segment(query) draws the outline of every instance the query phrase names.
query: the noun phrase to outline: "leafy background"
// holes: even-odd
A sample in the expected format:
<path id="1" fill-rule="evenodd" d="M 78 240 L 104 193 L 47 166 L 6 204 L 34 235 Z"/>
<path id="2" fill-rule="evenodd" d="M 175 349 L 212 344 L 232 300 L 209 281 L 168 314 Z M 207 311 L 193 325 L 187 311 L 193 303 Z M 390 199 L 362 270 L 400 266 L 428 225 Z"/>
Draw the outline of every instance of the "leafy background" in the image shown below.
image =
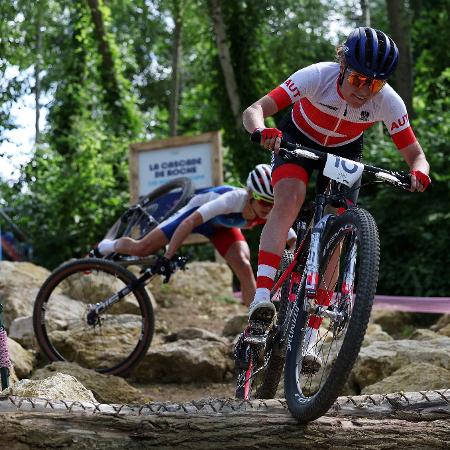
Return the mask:
<path id="1" fill-rule="evenodd" d="M 218 130 L 222 130 L 225 155 L 225 181 L 234 184 L 243 182 L 253 165 L 269 159 L 269 154 L 250 144 L 242 127 L 237 127 L 225 86 L 225 76 L 219 59 L 212 15 L 214 5 L 220 4 L 241 110 L 272 89 L 299 68 L 321 60 L 333 60 L 335 44 L 343 40 L 348 30 L 368 20 L 362 13 L 369 8 L 371 25 L 389 32 L 401 23 L 407 27 L 412 59 L 411 73 L 398 74 L 411 77 L 413 102 L 410 114 L 414 128 L 432 167 L 432 188 L 420 195 L 371 185 L 360 196 L 360 203 L 372 212 L 379 226 L 382 245 L 381 272 L 378 291 L 384 294 L 449 296 L 449 160 L 448 156 L 450 61 L 448 0 L 416 0 L 396 2 L 402 7 L 402 15 L 396 18 L 386 14 L 390 1 L 343 1 L 335 2 L 299 0 L 222 1 L 194 0 L 13 0 L 0 3 L 0 74 L 0 142 L 6 139 L 6 131 L 17 127 L 10 110 L 23 94 L 37 94 L 38 99 L 51 99 L 38 107 L 48 109 L 45 129 L 39 130 L 32 158 L 19 168 L 20 177 L 0 180 L 0 200 L 16 222 L 31 237 L 36 263 L 52 268 L 69 258 L 83 256 L 102 235 L 128 203 L 128 143 L 137 141 Z M 365 136 L 365 161 L 390 167 L 405 168 L 385 130 L 375 126 Z M 173 78 L 175 31 L 177 24 L 181 32 L 178 77 L 179 101 L 174 110 L 171 106 L 174 90 Z M 255 257 L 260 229 L 246 233 Z M 208 258 L 213 254 L 210 246 L 194 248 L 196 258 Z M 396 89 L 404 87 L 399 76 L 391 81 Z M 175 133 L 169 124 L 175 111 L 177 115 Z M 17 69 L 11 77 L 11 67 Z"/>

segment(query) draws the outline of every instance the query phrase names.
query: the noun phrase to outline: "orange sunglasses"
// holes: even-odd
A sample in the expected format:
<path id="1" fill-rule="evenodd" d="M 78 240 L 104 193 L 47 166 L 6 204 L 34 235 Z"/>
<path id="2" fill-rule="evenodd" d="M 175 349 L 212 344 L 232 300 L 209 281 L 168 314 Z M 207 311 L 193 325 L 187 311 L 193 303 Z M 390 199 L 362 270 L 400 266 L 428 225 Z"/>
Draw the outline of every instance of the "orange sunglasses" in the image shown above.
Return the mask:
<path id="1" fill-rule="evenodd" d="M 366 85 L 368 85 L 371 93 L 374 94 L 378 93 L 384 86 L 386 84 L 386 80 L 375 79 L 359 73 L 347 67 L 346 71 L 350 72 L 347 77 L 349 84 L 359 89 L 363 88 Z"/>

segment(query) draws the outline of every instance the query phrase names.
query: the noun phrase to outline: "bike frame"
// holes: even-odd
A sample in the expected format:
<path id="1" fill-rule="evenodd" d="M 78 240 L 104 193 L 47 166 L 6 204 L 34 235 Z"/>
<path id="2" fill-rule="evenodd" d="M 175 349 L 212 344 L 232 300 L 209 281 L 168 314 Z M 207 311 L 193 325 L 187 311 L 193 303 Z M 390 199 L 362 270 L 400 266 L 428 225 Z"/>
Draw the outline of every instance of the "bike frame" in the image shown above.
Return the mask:
<path id="1" fill-rule="evenodd" d="M 325 193 L 316 195 L 314 213 L 313 218 L 297 246 L 293 260 L 284 271 L 272 289 L 272 298 L 291 275 L 288 296 L 289 303 L 293 305 L 286 315 L 284 322 L 280 324 L 271 338 L 270 348 L 277 341 L 283 341 L 287 336 L 289 328 L 293 332 L 294 327 L 290 327 L 291 320 L 295 321 L 300 308 L 321 317 L 328 317 L 340 324 L 343 317 L 341 300 L 336 310 L 330 312 L 329 307 L 314 303 L 319 285 L 320 245 L 329 220 L 333 218 L 336 214 L 325 214 L 325 207 L 329 205 L 333 206 L 335 201 L 346 210 L 349 206 L 346 201 L 344 193 L 340 189 L 340 185 L 353 186 L 364 172 L 370 173 L 380 180 L 409 190 L 410 182 L 410 174 L 388 170 L 372 166 L 296 144 L 289 143 L 282 139 L 278 155 L 287 161 L 295 161 L 301 158 L 325 161 L 323 174 L 331 179 L 329 187 Z M 342 278 L 341 294 L 345 304 L 353 301 L 353 295 L 356 261 L 356 240 L 353 238 L 347 251 L 349 256 Z M 240 387 L 244 386 L 247 399 L 250 386 L 248 381 L 267 365 L 265 364 L 253 372 L 251 365 L 247 369 L 243 383 Z M 254 342 L 250 339 L 245 340 L 250 347 L 254 345 L 258 346 L 267 345 L 268 333 L 264 339 L 259 339 Z M 252 141 L 259 144 L 261 140 L 261 133 L 257 131 L 250 136 Z M 304 298 L 300 298 L 301 288 L 304 283 Z M 322 277 L 329 283 L 326 271 Z M 288 335 L 288 346 L 292 337 Z M 360 185 L 351 189 L 360 189 Z"/>
<path id="2" fill-rule="evenodd" d="M 337 189 L 335 189 L 336 183 L 331 183 L 331 194 L 318 194 L 316 197 L 313 219 L 311 223 L 304 233 L 304 235 L 295 252 L 293 260 L 280 277 L 271 291 L 277 292 L 290 275 L 291 277 L 288 298 L 290 303 L 294 303 L 297 299 L 300 285 L 305 281 L 305 300 L 314 300 L 319 283 L 319 267 L 320 243 L 328 222 L 334 216 L 331 214 L 324 214 L 325 206 L 336 200 Z M 290 313 L 286 318 L 284 323 L 280 325 L 279 335 L 283 336 L 288 327 L 290 320 Z M 355 274 L 346 273 L 344 278 L 349 280 L 349 286 Z M 293 272 L 299 265 L 304 266 L 303 270 Z M 306 260 L 303 264 L 300 261 L 308 251 Z M 324 314 L 326 312 L 321 308 L 318 313 Z M 353 263 L 350 270 L 354 270 L 355 266 Z M 308 237 L 310 241 L 309 248 L 307 245 Z"/>

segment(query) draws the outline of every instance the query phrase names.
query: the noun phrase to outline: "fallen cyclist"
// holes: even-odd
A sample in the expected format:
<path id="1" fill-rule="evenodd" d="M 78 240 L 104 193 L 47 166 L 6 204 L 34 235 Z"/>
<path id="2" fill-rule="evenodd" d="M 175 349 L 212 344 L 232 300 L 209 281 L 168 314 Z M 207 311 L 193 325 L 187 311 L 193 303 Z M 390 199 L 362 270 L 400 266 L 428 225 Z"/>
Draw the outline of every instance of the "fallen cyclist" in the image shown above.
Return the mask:
<path id="1" fill-rule="evenodd" d="M 141 257 L 151 255 L 168 245 L 163 257 L 168 261 L 174 257 L 175 253 L 191 233 L 198 233 L 208 238 L 219 253 L 226 261 L 234 272 L 239 280 L 241 287 L 243 303 L 248 307 L 255 294 L 256 282 L 250 262 L 250 249 L 240 229 L 249 228 L 265 223 L 273 207 L 273 191 L 271 183 L 271 169 L 267 164 L 259 164 L 248 175 L 246 189 L 229 186 L 212 187 L 196 195 L 183 207 L 140 240 L 124 237 L 115 240 L 103 239 L 98 246 L 98 252 L 103 256 L 107 256 L 113 253 L 117 253 Z M 290 246 L 294 245 L 296 237 L 295 232 L 291 229 L 286 233 L 285 240 Z"/>

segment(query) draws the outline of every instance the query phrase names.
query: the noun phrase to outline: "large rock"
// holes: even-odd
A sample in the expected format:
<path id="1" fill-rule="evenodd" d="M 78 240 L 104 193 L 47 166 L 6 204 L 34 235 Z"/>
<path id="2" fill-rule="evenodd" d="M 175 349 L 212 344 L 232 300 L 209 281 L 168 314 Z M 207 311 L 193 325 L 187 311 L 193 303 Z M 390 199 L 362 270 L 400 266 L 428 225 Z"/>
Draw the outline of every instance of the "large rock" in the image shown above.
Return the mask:
<path id="1" fill-rule="evenodd" d="M 248 323 L 248 314 L 241 314 L 232 317 L 226 321 L 222 332 L 223 336 L 234 337 L 241 333 L 244 329 Z"/>
<path id="2" fill-rule="evenodd" d="M 447 315 L 444 315 L 432 326 L 430 328 L 438 333 L 438 334 L 450 337 L 450 314 L 445 314 Z"/>
<path id="3" fill-rule="evenodd" d="M 398 339 L 407 338 L 417 328 L 426 328 L 431 326 L 440 316 L 439 314 L 422 313 L 418 313 L 390 310 L 373 310 L 371 318 L 371 322 L 381 325 L 382 329 L 390 335 Z"/>
<path id="4" fill-rule="evenodd" d="M 441 336 L 437 333 L 431 330 L 422 328 L 417 328 L 419 329 L 414 330 L 412 334 L 409 337 L 410 340 L 420 340 L 418 341 L 427 340 L 431 340 L 440 338 Z"/>
<path id="5" fill-rule="evenodd" d="M 36 349 L 37 343 L 33 327 L 33 323 L 32 316 L 25 316 L 14 319 L 10 326 L 9 331 L 9 338 L 13 339 L 24 347 L 28 349 Z"/>
<path id="6" fill-rule="evenodd" d="M 404 340 L 381 342 L 374 342 L 370 345 L 361 349 L 352 373 L 352 379 L 361 389 L 367 386 L 374 384 L 390 375 L 397 370 L 413 363 L 429 363 L 446 369 L 450 369 L 450 338 L 445 337 L 441 337 L 437 339 L 417 341 L 413 340 Z"/>
<path id="7" fill-rule="evenodd" d="M 410 392 L 431 390 L 440 389 L 447 389 L 450 385 L 450 370 L 428 363 L 418 362 L 403 367 L 395 371 L 391 375 L 376 383 L 365 387 L 362 391 L 362 394 L 377 394 L 399 392 Z"/>
<path id="8" fill-rule="evenodd" d="M 12 339 L 8 337 L 8 346 L 11 363 L 13 364 L 14 368 L 16 374 L 19 379 L 26 378 L 32 371 L 36 362 L 36 358 L 34 353 L 23 348 L 20 344 L 16 342 Z"/>
<path id="9" fill-rule="evenodd" d="M 223 381 L 231 374 L 233 363 L 230 352 L 230 346 L 220 342 L 195 339 L 193 340 L 180 340 L 164 344 L 150 349 L 142 362 L 133 371 L 133 375 L 137 380 L 145 382 L 181 383 L 200 382 L 218 382 Z"/>
<path id="10" fill-rule="evenodd" d="M 177 294 L 193 298 L 197 297 L 207 301 L 220 296 L 233 298 L 232 285 L 232 273 L 228 266 L 224 264 L 205 262 L 193 262 L 188 264 L 186 271 L 180 271 L 175 274 L 167 284 L 163 284 L 161 277 L 155 277 L 151 283 L 152 290 L 158 303 L 163 303 L 168 301 L 172 297 Z"/>
<path id="11" fill-rule="evenodd" d="M 406 337 L 402 334 L 409 329 L 407 328 L 412 326 L 413 318 L 413 314 L 409 312 L 398 311 L 390 310 L 373 310 L 371 318 L 371 322 L 380 325 L 385 332 L 392 336 L 399 337 Z"/>
<path id="12" fill-rule="evenodd" d="M 44 379 L 52 376 L 56 373 L 61 373 L 71 375 L 83 384 L 87 389 L 91 391 L 97 400 L 102 403 L 115 404 L 125 404 L 143 402 L 151 399 L 144 399 L 140 391 L 135 388 L 122 378 L 110 375 L 101 374 L 93 370 L 86 369 L 74 364 L 63 362 L 54 362 L 40 369 L 33 374 L 32 379 L 37 380 Z"/>
<path id="13" fill-rule="evenodd" d="M 430 327 L 433 331 L 438 331 L 450 324 L 450 314 L 444 314 L 446 315 L 442 315 L 437 322 Z"/>
<path id="14" fill-rule="evenodd" d="M 118 291 L 122 289 L 125 285 L 120 279 L 109 276 L 105 277 L 104 273 L 91 272 L 88 277 L 83 273 L 77 273 L 67 278 L 59 285 L 58 292 L 73 300 L 81 302 L 84 304 L 94 304 L 110 297 Z M 130 295 L 123 298 L 107 311 L 110 314 L 140 314 L 139 304 L 133 296 Z M 151 301 L 152 293 L 147 289 Z"/>
<path id="15" fill-rule="evenodd" d="M 377 324 L 372 324 L 372 323 L 368 325 L 362 345 L 363 346 L 367 346 L 377 341 L 392 341 L 394 340 L 389 334 L 382 330 L 381 325 Z"/>
<path id="16" fill-rule="evenodd" d="M 110 368 L 126 358 L 136 346 L 140 338 L 142 321 L 140 316 L 129 314 L 123 314 L 119 315 L 110 315 L 106 317 L 101 326 L 94 327 L 88 327 L 81 324 L 77 327 L 72 327 L 66 330 L 51 331 L 50 336 L 53 344 L 58 351 L 65 359 L 80 364 L 81 366 L 93 369 L 98 368 L 100 364 Z"/>
<path id="17" fill-rule="evenodd" d="M 212 341 L 221 342 L 227 344 L 228 340 L 209 331 L 198 328 L 192 327 L 186 327 L 164 337 L 165 342 L 173 342 L 179 340 L 190 340 L 199 339 L 207 341 Z"/>
<path id="18" fill-rule="evenodd" d="M 28 262 L 14 262 L 4 261 L 0 263 L 0 295 L 4 309 L 4 321 L 7 329 L 15 318 L 22 316 L 28 316 L 32 315 L 33 305 L 38 291 L 41 286 L 50 273 L 47 269 L 40 267 Z"/>
<path id="19" fill-rule="evenodd" d="M 34 380 L 24 379 L 12 385 L 7 389 L 3 391 L 4 394 L 22 397 L 45 398 L 55 400 L 63 400 L 87 402 L 97 402 L 91 391 L 87 390 L 75 377 L 65 374 L 57 373 L 51 377 L 41 380 Z"/>
<path id="20" fill-rule="evenodd" d="M 57 330 L 64 330 L 70 327 L 77 325 L 81 322 L 83 323 L 85 319 L 86 306 L 82 303 L 62 294 L 54 293 L 51 297 L 46 306 L 46 312 L 45 316 L 47 329 L 48 331 Z"/>

